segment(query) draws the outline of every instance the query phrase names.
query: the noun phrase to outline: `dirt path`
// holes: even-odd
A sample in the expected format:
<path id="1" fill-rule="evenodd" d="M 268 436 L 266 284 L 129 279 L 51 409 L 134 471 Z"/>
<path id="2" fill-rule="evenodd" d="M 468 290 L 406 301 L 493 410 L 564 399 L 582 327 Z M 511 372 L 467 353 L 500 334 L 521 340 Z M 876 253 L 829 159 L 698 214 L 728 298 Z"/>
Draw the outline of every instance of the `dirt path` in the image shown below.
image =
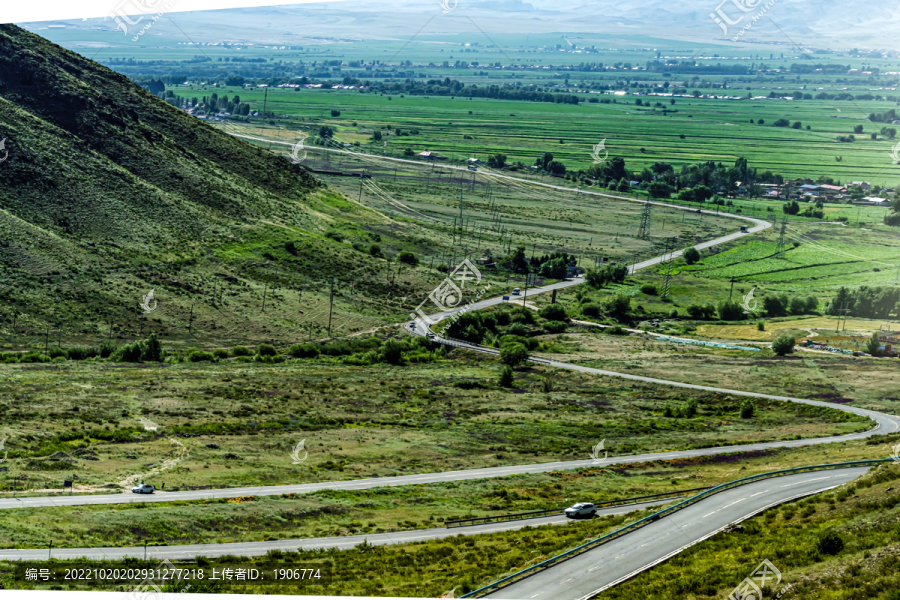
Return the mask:
<path id="1" fill-rule="evenodd" d="M 180 447 L 180 451 L 178 456 L 167 459 L 158 466 L 145 473 L 135 474 L 127 477 L 119 482 L 118 485 L 127 490 L 134 486 L 137 482 L 147 477 L 161 473 L 174 467 L 182 460 L 188 456 L 187 449 L 182 442 L 175 438 L 169 437 L 168 439 L 171 443 Z"/>

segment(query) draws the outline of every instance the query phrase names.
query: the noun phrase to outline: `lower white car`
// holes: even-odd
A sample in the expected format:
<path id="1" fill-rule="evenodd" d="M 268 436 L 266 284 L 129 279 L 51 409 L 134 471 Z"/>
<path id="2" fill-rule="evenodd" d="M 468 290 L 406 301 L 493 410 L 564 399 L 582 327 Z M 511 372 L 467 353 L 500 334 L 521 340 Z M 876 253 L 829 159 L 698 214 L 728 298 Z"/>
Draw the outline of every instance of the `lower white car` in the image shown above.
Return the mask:
<path id="1" fill-rule="evenodd" d="M 572 519 L 577 519 L 592 518 L 596 510 L 595 504 L 590 503 L 578 503 L 565 509 L 565 516 Z"/>
<path id="2" fill-rule="evenodd" d="M 140 484 L 132 488 L 132 493 L 152 494 L 155 490 L 154 486 L 147 484 Z"/>

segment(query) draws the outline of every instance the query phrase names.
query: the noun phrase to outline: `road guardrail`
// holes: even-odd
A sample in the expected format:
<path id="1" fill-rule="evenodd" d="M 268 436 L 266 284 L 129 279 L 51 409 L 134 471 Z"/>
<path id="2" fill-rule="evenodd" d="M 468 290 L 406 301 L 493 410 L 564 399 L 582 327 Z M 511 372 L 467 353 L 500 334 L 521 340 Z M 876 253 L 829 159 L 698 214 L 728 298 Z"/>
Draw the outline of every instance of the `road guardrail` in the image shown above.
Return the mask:
<path id="1" fill-rule="evenodd" d="M 492 589 L 510 584 L 523 577 L 544 569 L 627 534 L 647 524 L 669 515 L 724 490 L 769 478 L 782 476 L 807 471 L 814 471 L 861 466 L 872 466 L 888 462 L 894 462 L 894 458 L 887 458 L 800 467 L 759 474 L 728 482 L 708 489 L 679 503 L 626 525 L 621 528 L 580 545 L 539 563 L 461 596 L 459 598 L 468 598 Z"/>
<path id="2" fill-rule="evenodd" d="M 445 521 L 446 528 L 477 525 L 486 523 L 537 518 L 550 514 L 562 514 L 566 507 L 483 517 L 478 517 Z M 674 498 L 683 494 L 708 489 L 708 487 L 703 487 L 684 490 L 679 490 L 658 494 L 593 503 L 597 507 L 607 507 L 619 505 L 640 504 L 653 499 L 662 498 Z"/>

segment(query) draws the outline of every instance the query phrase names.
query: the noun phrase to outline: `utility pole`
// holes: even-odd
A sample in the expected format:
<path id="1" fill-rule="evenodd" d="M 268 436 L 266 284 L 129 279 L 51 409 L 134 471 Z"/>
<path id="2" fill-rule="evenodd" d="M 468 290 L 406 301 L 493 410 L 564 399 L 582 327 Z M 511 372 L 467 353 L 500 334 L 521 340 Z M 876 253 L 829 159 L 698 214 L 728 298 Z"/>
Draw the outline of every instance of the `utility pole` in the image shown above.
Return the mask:
<path id="1" fill-rule="evenodd" d="M 264 108 L 263 112 L 264 114 L 263 116 L 265 117 L 266 108 L 267 104 L 267 96 L 268 88 L 265 89 L 264 102 Z"/>
<path id="2" fill-rule="evenodd" d="M 785 250 L 785 239 L 787 224 L 787 214 L 784 214 L 781 222 L 779 236 L 777 243 L 776 252 L 776 256 L 780 256 Z"/>
<path id="3" fill-rule="evenodd" d="M 649 236 L 650 230 L 650 221 L 651 217 L 652 203 L 645 202 L 641 216 L 641 222 L 637 238 L 645 238 Z"/>
<path id="4" fill-rule="evenodd" d="M 462 224 L 463 212 L 463 186 L 461 183 L 460 192 L 460 206 L 459 204 L 460 212 L 460 224 Z"/>
<path id="5" fill-rule="evenodd" d="M 336 277 L 332 277 L 331 287 L 330 292 L 330 299 L 329 318 L 328 331 L 329 339 L 331 336 L 332 317 L 333 311 L 334 286 Z"/>
<path id="6" fill-rule="evenodd" d="M 49 339 L 50 327 L 48 326 L 45 339 L 45 354 L 48 354 L 48 347 Z"/>
<path id="7" fill-rule="evenodd" d="M 729 295 L 729 299 L 733 298 L 732 297 L 735 280 L 735 277 L 731 277 L 731 286 Z"/>
<path id="8" fill-rule="evenodd" d="M 192 303 L 191 308 L 189 320 L 189 334 L 192 334 L 193 311 L 193 305 Z"/>
<path id="9" fill-rule="evenodd" d="M 215 306 L 216 302 L 217 281 L 217 279 L 214 279 L 214 289 L 212 299 L 213 306 Z"/>
<path id="10" fill-rule="evenodd" d="M 666 238 L 666 245 L 664 254 L 664 258 L 666 265 L 665 277 L 661 297 L 664 300 L 668 298 L 670 292 L 671 270 L 674 260 L 668 255 L 670 251 L 670 242 L 672 243 L 672 247 L 674 250 L 674 245 L 677 241 L 676 238 Z"/>
<path id="11" fill-rule="evenodd" d="M 267 281 L 264 285 L 264 293 L 262 305 L 262 312 L 266 311 L 265 310 L 266 297 L 267 287 L 268 286 Z"/>

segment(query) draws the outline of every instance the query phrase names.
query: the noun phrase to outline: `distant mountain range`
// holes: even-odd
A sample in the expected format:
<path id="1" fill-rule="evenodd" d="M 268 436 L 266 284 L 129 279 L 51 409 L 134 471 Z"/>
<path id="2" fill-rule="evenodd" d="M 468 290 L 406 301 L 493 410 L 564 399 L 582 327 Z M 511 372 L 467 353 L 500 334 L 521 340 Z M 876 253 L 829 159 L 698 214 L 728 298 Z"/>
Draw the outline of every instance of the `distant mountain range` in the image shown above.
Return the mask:
<path id="1" fill-rule="evenodd" d="M 211 36 L 261 43 L 294 43 L 303 38 L 408 39 L 424 24 L 420 35 L 443 33 L 473 33 L 508 34 L 575 33 L 616 43 L 619 36 L 643 36 L 686 41 L 711 47 L 731 43 L 740 30 L 761 13 L 754 25 L 740 36 L 738 43 L 761 41 L 836 49 L 892 49 L 900 31 L 900 4 L 883 0 L 864 4 L 834 0 L 703 0 L 699 3 L 683 0 L 597 0 L 592 2 L 547 0 L 402 0 L 386 2 L 371 0 L 341 0 L 329 2 L 171 14 L 199 40 Z M 100 22 L 113 23 L 108 18 L 64 22 L 71 28 L 94 27 Z"/>

